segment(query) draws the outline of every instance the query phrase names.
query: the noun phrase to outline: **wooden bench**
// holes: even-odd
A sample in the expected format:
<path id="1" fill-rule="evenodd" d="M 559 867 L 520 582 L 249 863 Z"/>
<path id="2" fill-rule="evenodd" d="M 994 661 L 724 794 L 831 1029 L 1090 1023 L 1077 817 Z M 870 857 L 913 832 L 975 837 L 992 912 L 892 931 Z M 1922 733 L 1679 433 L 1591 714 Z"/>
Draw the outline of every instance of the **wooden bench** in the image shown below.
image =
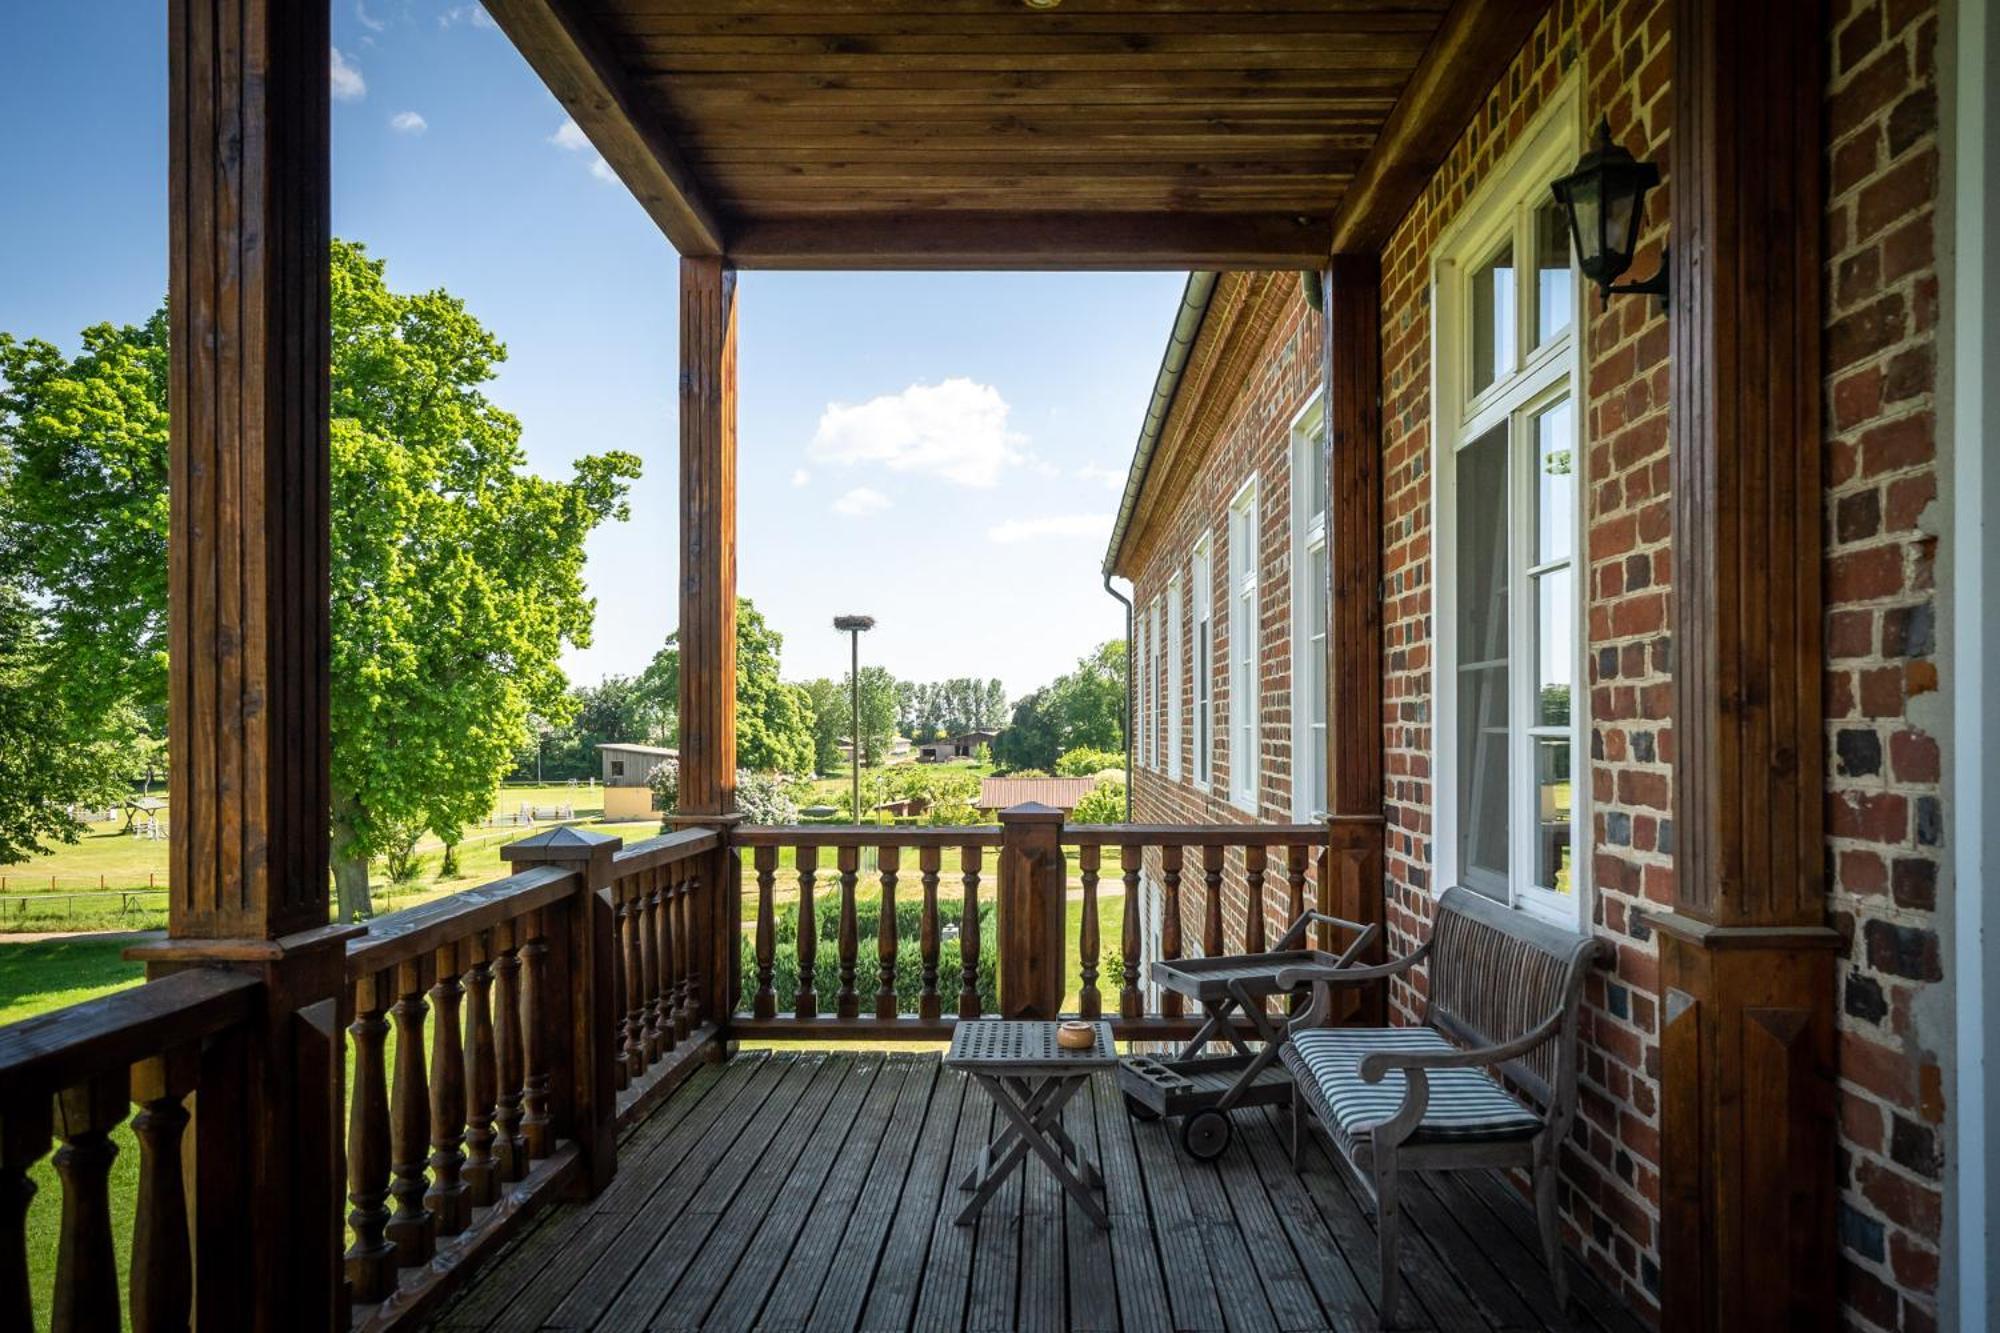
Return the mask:
<path id="1" fill-rule="evenodd" d="M 1374 968 L 1291 968 L 1278 977 L 1281 988 L 1313 983 L 1314 1003 L 1291 1021 L 1281 1057 L 1294 1076 L 1292 1147 L 1297 1166 L 1307 1110 L 1321 1121 L 1337 1151 L 1377 1210 L 1380 1272 L 1379 1320 L 1385 1328 L 1394 1325 L 1398 1296 L 1398 1171 L 1522 1168 L 1530 1171 L 1542 1245 L 1559 1306 L 1568 1301 L 1557 1215 L 1558 1151 L 1571 1125 L 1577 1097 L 1577 1022 L 1586 970 L 1609 949 L 1602 941 L 1545 923 L 1458 886 L 1441 896 L 1431 937 L 1411 955 Z M 1429 1001 L 1422 1025 L 1384 1028 L 1329 1028 L 1332 987 L 1389 978 L 1427 962 Z"/>

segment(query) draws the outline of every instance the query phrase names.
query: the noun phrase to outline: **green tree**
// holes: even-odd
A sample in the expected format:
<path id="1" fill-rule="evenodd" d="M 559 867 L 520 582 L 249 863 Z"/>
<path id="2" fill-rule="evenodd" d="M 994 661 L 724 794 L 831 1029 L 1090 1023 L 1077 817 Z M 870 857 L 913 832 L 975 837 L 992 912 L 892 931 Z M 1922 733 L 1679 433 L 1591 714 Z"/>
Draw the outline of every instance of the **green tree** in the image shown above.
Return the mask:
<path id="1" fill-rule="evenodd" d="M 1017 770 L 1026 767 L 1053 769 L 1063 753 L 1082 748 L 1123 752 L 1125 741 L 1126 687 L 1126 644 L 1112 639 L 1080 658 L 1075 669 L 1017 702 L 1009 726 L 1002 731 L 994 747 L 994 760 L 1005 768 Z"/>
<path id="2" fill-rule="evenodd" d="M 748 598 L 739 598 L 736 610 L 737 755 L 740 766 L 749 771 L 802 774 L 814 769 L 813 703 L 807 691 L 780 679 L 783 635 L 772 628 Z M 680 658 L 676 629 L 639 679 L 638 689 L 657 715 L 671 720 L 665 730 L 668 744 L 677 741 Z"/>
<path id="3" fill-rule="evenodd" d="M 812 772 L 819 774 L 829 773 L 841 765 L 841 743 L 848 729 L 849 708 L 848 693 L 843 682 L 824 677 L 807 681 L 801 686 L 811 718 L 810 731 L 813 754 Z"/>
<path id="4" fill-rule="evenodd" d="M 602 521 L 626 517 L 625 493 L 640 464 L 620 451 L 578 459 L 568 481 L 526 474 L 519 422 L 482 393 L 506 349 L 448 292 L 394 293 L 361 246 L 335 241 L 332 252 L 331 621 L 334 876 L 342 920 L 369 911 L 367 860 L 404 847 L 424 828 L 448 837 L 490 810 L 498 781 L 528 741 L 531 715 L 565 726 L 573 708 L 558 662 L 566 647 L 588 644 L 594 607 L 582 584 L 585 538 Z M 98 674 L 92 687 L 146 715 L 164 715 L 167 468 L 165 312 L 139 328 L 88 330 L 82 355 L 67 363 L 48 345 L 0 339 L 0 420 L 19 459 L 18 518 L 32 591 L 50 605 L 52 650 Z"/>
<path id="5" fill-rule="evenodd" d="M 1075 824 L 1118 824 L 1126 820 L 1126 783 L 1107 778 L 1098 782 L 1078 803 L 1068 821 Z"/>
<path id="6" fill-rule="evenodd" d="M 859 671 L 860 695 L 861 762 L 868 765 L 880 764 L 886 756 L 895 736 L 898 723 L 898 704 L 897 683 L 887 670 L 878 666 L 864 666 Z M 842 717 L 851 725 L 853 708 L 851 700 Z M 851 676 L 842 682 L 843 693 L 851 689 Z"/>
<path id="7" fill-rule="evenodd" d="M 598 745 L 608 743 L 653 743 L 664 735 L 654 700 L 636 677 L 613 674 L 594 685 L 578 686 L 569 691 L 573 711 L 567 726 L 551 728 L 540 746 L 542 776 L 551 781 L 582 780 L 596 776 L 601 769 Z M 536 747 L 531 745 L 516 766 L 523 777 L 536 776 Z"/>

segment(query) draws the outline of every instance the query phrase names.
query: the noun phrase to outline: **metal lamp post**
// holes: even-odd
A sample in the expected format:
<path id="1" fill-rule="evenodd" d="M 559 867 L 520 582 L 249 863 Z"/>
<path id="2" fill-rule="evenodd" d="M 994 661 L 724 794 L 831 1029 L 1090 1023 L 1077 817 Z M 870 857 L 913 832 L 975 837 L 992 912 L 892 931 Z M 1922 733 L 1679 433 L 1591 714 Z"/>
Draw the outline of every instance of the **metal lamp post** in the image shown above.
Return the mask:
<path id="1" fill-rule="evenodd" d="M 849 633 L 851 640 L 851 659 L 850 682 L 851 696 L 850 767 L 852 783 L 852 816 L 855 823 L 860 823 L 860 772 L 862 749 L 860 729 L 859 680 L 859 635 L 875 626 L 875 618 L 865 615 L 844 615 L 835 617 L 833 624 L 836 631 Z"/>

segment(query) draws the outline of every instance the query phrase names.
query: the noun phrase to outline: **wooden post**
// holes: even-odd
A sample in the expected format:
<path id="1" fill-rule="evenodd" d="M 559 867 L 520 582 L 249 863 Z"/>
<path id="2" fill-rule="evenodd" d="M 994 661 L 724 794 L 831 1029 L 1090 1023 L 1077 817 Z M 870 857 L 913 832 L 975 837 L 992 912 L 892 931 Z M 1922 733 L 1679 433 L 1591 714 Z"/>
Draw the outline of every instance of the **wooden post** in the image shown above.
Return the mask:
<path id="1" fill-rule="evenodd" d="M 1003 832 L 997 906 L 999 946 L 999 1017 L 1014 1019 L 1054 1019 L 1061 1011 L 1067 954 L 1065 943 L 1065 865 L 1060 844 L 1062 811 L 1031 801 L 999 813 Z"/>
<path id="2" fill-rule="evenodd" d="M 1325 465 L 1328 469 L 1328 631 L 1326 635 L 1328 853 L 1322 860 L 1322 911 L 1364 923 L 1384 922 L 1383 818 L 1381 378 L 1379 258 L 1373 254 L 1335 254 L 1327 271 L 1323 368 L 1326 391 Z M 1347 993 L 1348 1020 L 1371 1026 L 1386 1022 L 1386 986 L 1380 983 Z M 1367 961 L 1381 961 L 1379 939 Z M 1346 942 L 1323 941 L 1337 948 Z"/>
<path id="3" fill-rule="evenodd" d="M 561 825 L 504 847 L 501 852 L 515 873 L 540 864 L 558 866 L 581 873 L 585 884 L 566 906 L 546 909 L 553 966 L 564 970 L 543 992 L 542 1021 L 550 1067 L 549 1113 L 556 1137 L 575 1141 L 584 1160 L 580 1177 L 585 1191 L 593 1196 L 609 1184 L 616 1172 L 616 1064 L 620 1060 L 614 975 L 616 963 L 612 893 L 615 854 L 623 847 L 622 837 Z"/>
<path id="4" fill-rule="evenodd" d="M 340 1118 L 344 1078 L 341 1036 L 349 1008 L 343 944 L 354 929 L 328 926 L 329 706 L 329 28 L 327 6 L 267 0 L 171 0 L 169 7 L 170 401 L 169 710 L 172 890 L 167 941 L 131 950 L 156 975 L 195 964 L 249 970 L 266 983 L 260 1020 L 249 1034 L 205 1056 L 195 1125 L 195 1290 L 202 1326 L 343 1327 Z"/>
<path id="5" fill-rule="evenodd" d="M 1824 6 L 1688 0 L 1674 6 L 1671 260 L 1671 462 L 1674 481 L 1675 900 L 1673 912 L 1647 914 L 1660 934 L 1662 1001 L 1662 1327 L 1691 1330 L 1832 1327 L 1836 1322 L 1834 1007 L 1839 935 L 1828 926 L 1824 876 L 1821 598 L 1822 188 Z"/>
<path id="6" fill-rule="evenodd" d="M 740 992 L 740 863 L 726 836 L 735 821 L 737 345 L 736 271 L 724 259 L 690 256 L 681 265 L 679 413 L 680 445 L 680 823 L 721 829 L 725 844 L 701 863 L 691 911 L 690 965 L 698 974 L 702 1015 L 725 1024 Z"/>

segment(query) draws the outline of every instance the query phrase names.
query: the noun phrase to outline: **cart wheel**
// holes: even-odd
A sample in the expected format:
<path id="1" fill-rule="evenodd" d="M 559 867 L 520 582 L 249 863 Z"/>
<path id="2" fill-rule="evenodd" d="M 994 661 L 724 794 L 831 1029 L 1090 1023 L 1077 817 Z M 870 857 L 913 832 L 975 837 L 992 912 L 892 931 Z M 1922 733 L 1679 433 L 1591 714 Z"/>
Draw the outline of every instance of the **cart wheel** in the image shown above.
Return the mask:
<path id="1" fill-rule="evenodd" d="M 1127 1092 L 1124 1096 L 1125 1105 L 1129 1115 L 1134 1119 L 1144 1122 L 1160 1120 L 1160 1113 L 1131 1094 Z"/>
<path id="2" fill-rule="evenodd" d="M 1214 1111 L 1201 1111 L 1184 1118 L 1181 1137 L 1183 1149 L 1191 1156 L 1202 1161 L 1214 1161 L 1225 1151 L 1231 1140 L 1233 1131 L 1232 1122 L 1226 1114 Z"/>

